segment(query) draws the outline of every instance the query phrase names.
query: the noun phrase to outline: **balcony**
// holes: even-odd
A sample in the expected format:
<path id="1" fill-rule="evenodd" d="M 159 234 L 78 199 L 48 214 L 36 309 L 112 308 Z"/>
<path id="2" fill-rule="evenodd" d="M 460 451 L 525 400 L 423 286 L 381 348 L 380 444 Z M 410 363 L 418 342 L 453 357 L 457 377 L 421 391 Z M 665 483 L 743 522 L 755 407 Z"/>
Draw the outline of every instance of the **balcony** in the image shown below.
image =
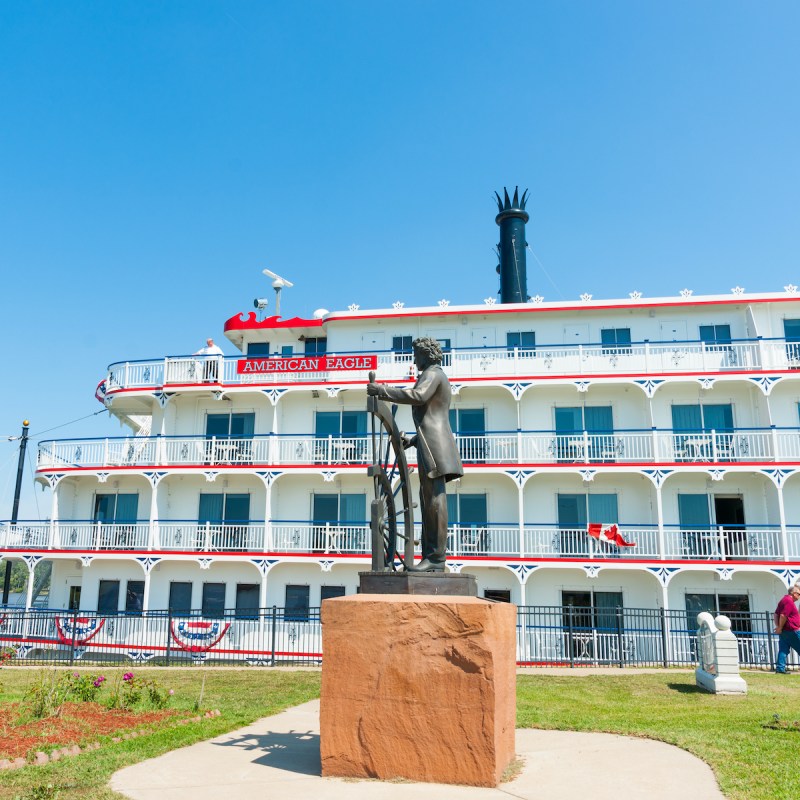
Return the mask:
<path id="1" fill-rule="evenodd" d="M 573 376 L 690 373 L 723 373 L 759 370 L 786 370 L 800 367 L 800 345 L 781 339 L 757 339 L 715 344 L 697 341 L 675 342 L 647 342 L 615 347 L 598 344 L 560 345 L 538 345 L 533 349 L 492 347 L 449 350 L 445 355 L 444 369 L 450 379 L 497 378 L 551 376 Z M 169 386 L 200 386 L 290 383 L 366 382 L 369 369 L 305 372 L 238 373 L 237 365 L 244 357 L 173 356 L 152 360 L 116 362 L 109 366 L 106 378 L 106 392 L 111 393 L 123 389 L 151 388 Z M 409 379 L 412 365 L 410 355 L 392 352 L 366 352 L 328 354 L 343 356 L 377 355 L 377 380 L 382 381 L 400 381 Z"/>
<path id="2" fill-rule="evenodd" d="M 448 539 L 448 551 L 451 557 L 613 560 L 618 559 L 647 561 L 670 560 L 726 562 L 767 561 L 792 561 L 800 559 L 800 526 L 789 526 L 787 530 L 788 552 L 784 557 L 781 530 L 778 526 L 717 526 L 701 529 L 685 529 L 673 524 L 663 526 L 664 551 L 659 548 L 660 535 L 657 524 L 620 524 L 619 529 L 626 541 L 636 543 L 631 547 L 620 547 L 590 538 L 586 529 L 547 524 L 512 525 L 496 523 L 451 525 Z M 371 536 L 367 523 L 334 523 L 282 520 L 270 522 L 207 523 L 162 520 L 156 523 L 111 524 L 85 521 L 76 521 L 0 523 L 0 549 L 18 551 L 66 550 L 119 552 L 152 550 L 197 553 L 264 553 L 350 555 L 369 556 Z"/>
<path id="3" fill-rule="evenodd" d="M 791 462 L 800 460 L 800 428 L 741 429 L 720 432 L 713 430 L 695 433 L 654 430 L 622 430 L 611 433 L 588 433 L 559 434 L 549 431 L 492 432 L 479 435 L 456 435 L 462 460 L 466 464 L 504 465 L 509 464 L 607 464 Z M 297 465 L 367 465 L 373 462 L 371 439 L 366 436 L 339 436 L 317 437 L 311 434 L 254 436 L 250 438 L 162 437 L 138 437 L 47 441 L 39 444 L 37 470 L 178 467 Z"/>

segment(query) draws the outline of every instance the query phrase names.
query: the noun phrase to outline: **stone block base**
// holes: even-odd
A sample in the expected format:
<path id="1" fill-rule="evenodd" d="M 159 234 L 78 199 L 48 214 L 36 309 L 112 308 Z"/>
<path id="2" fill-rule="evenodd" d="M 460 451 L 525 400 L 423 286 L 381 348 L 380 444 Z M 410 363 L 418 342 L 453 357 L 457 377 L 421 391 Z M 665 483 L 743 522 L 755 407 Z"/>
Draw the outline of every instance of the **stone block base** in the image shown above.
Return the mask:
<path id="1" fill-rule="evenodd" d="M 701 668 L 697 668 L 695 674 L 697 686 L 711 693 L 726 694 L 747 694 L 747 685 L 744 679 L 738 674 L 714 675 L 705 671 Z"/>
<path id="2" fill-rule="evenodd" d="M 331 598 L 322 604 L 323 662 L 320 718 L 322 775 L 382 779 L 403 778 L 426 782 L 495 786 L 515 755 L 516 681 L 515 659 L 516 607 L 506 603 L 493 603 L 474 597 L 372 595 Z"/>

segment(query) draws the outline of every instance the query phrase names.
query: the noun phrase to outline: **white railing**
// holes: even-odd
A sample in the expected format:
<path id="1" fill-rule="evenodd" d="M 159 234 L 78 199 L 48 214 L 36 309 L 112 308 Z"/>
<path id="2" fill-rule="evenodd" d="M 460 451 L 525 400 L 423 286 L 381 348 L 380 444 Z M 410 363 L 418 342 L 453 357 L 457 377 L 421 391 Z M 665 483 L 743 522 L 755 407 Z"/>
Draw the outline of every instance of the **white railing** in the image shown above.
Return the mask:
<path id="1" fill-rule="evenodd" d="M 544 375 L 584 376 L 601 374 L 664 373 L 688 371 L 712 373 L 761 369 L 788 369 L 800 367 L 800 344 L 776 340 L 752 340 L 720 344 L 688 342 L 640 343 L 613 347 L 596 344 L 568 345 L 539 345 L 532 349 L 490 348 L 453 350 L 446 352 L 443 367 L 450 378 L 457 379 L 498 376 L 513 377 Z M 237 363 L 242 357 L 177 356 L 154 360 L 115 363 L 109 366 L 106 381 L 106 392 L 112 392 L 121 388 L 156 387 L 173 384 L 183 385 L 312 382 L 366 380 L 368 369 L 323 372 L 244 374 L 237 373 Z M 403 380 L 411 377 L 411 357 L 406 354 L 383 352 L 377 354 L 377 380 Z"/>
<path id="2" fill-rule="evenodd" d="M 677 530 L 672 528 L 665 530 L 666 559 L 752 560 L 783 560 L 780 528 L 776 527 L 726 526 L 719 526 L 714 528 Z"/>
<path id="3" fill-rule="evenodd" d="M 218 524 L 187 521 L 160 521 L 156 523 L 104 523 L 79 521 L 0 523 L 0 548 L 13 550 L 62 549 L 105 551 L 156 550 L 190 552 L 268 552 L 354 554 L 367 555 L 371 552 L 371 536 L 368 524 L 345 524 L 277 521 L 270 524 L 251 522 Z M 467 556 L 544 558 L 637 559 L 652 560 L 667 559 L 727 561 L 800 560 L 800 526 L 787 527 L 788 553 L 784 559 L 780 527 L 774 526 L 716 527 L 682 530 L 673 525 L 664 526 L 665 551 L 660 553 L 657 526 L 618 525 L 621 536 L 636 546 L 620 547 L 599 541 L 589 536 L 585 528 L 563 528 L 557 525 L 485 525 L 451 525 L 448 535 L 448 552 L 455 557 Z M 420 539 L 418 525 L 414 539 Z"/>
<path id="4" fill-rule="evenodd" d="M 606 433 L 503 432 L 456 436 L 462 461 L 468 464 L 563 463 L 664 463 L 791 461 L 800 458 L 800 429 L 738 429 L 724 432 L 712 431 L 703 432 L 629 431 Z M 37 469 L 130 467 L 134 468 L 186 465 L 190 466 L 274 464 L 301 465 L 324 464 L 371 464 L 373 459 L 370 436 L 335 436 L 321 437 L 305 434 L 240 438 L 220 437 L 145 437 L 49 441 L 39 444 Z M 408 455 L 414 459 L 413 449 Z"/>
<path id="5" fill-rule="evenodd" d="M 309 552 L 339 554 L 347 553 L 366 554 L 371 553 L 371 533 L 368 525 L 348 524 L 293 522 L 277 522 L 272 524 L 272 535 L 271 550 L 275 552 Z"/>
<path id="6" fill-rule="evenodd" d="M 168 522 L 160 521 L 157 525 L 157 535 L 154 545 L 155 549 L 195 552 L 265 552 L 268 544 L 265 537 L 266 525 L 255 523 L 226 523 Z"/>
<path id="7" fill-rule="evenodd" d="M 619 526 L 619 530 L 625 540 L 636 544 L 632 547 L 621 547 L 594 539 L 588 535 L 586 528 L 573 529 L 556 526 L 526 526 L 524 532 L 524 550 L 522 555 L 526 557 L 555 558 L 563 557 L 572 558 L 620 558 L 659 559 L 658 532 L 653 528 Z"/>

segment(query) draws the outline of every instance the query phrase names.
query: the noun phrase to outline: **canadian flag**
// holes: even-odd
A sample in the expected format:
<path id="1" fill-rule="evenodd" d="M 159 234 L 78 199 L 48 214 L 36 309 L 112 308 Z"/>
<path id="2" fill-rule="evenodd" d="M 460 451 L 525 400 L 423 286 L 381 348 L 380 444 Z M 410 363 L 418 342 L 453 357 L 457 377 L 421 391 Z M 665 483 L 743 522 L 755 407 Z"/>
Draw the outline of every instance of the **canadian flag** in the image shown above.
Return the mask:
<path id="1" fill-rule="evenodd" d="M 629 542 L 624 539 L 620 533 L 616 524 L 588 523 L 588 535 L 600 541 L 611 543 L 623 547 L 631 547 L 636 546 L 636 543 Z"/>

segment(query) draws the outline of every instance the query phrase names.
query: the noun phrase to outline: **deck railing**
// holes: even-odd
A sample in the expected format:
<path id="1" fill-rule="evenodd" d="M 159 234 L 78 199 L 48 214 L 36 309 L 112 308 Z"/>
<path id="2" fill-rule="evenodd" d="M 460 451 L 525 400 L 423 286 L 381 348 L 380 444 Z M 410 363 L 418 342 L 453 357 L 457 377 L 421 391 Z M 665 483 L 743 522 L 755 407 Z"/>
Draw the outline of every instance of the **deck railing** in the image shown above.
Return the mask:
<path id="1" fill-rule="evenodd" d="M 369 556 L 371 550 L 369 524 L 276 520 L 269 523 L 258 521 L 223 523 L 161 520 L 153 523 L 111 523 L 61 520 L 52 522 L 0 522 L 0 550 L 155 551 L 242 553 L 329 554 Z M 624 547 L 600 541 L 588 535 L 587 528 L 553 524 L 533 525 L 486 524 L 450 525 L 447 550 L 452 557 L 517 558 L 559 559 L 564 558 L 601 559 L 747 561 L 792 561 L 800 559 L 800 526 L 787 526 L 788 554 L 783 553 L 781 530 L 778 526 L 720 526 L 686 529 L 674 524 L 663 525 L 663 552 L 659 546 L 660 534 L 657 525 L 618 524 L 619 533 L 634 546 Z"/>
<path id="2" fill-rule="evenodd" d="M 451 379 L 553 375 L 586 376 L 602 374 L 619 375 L 683 372 L 719 373 L 766 369 L 788 369 L 800 366 L 800 346 L 782 339 L 757 339 L 718 344 L 694 341 L 678 342 L 647 342 L 613 346 L 598 344 L 554 345 L 538 345 L 534 348 L 493 347 L 453 349 L 446 352 L 443 367 Z M 360 369 L 351 371 L 244 374 L 237 373 L 237 363 L 244 357 L 198 356 L 169 356 L 161 359 L 117 362 L 108 366 L 105 391 L 173 385 L 204 385 L 221 383 L 231 385 L 284 383 L 289 382 L 366 381 L 368 370 Z M 391 352 L 332 353 L 328 355 L 377 355 L 377 380 L 403 380 L 411 377 L 412 359 L 406 354 Z"/>
<path id="3" fill-rule="evenodd" d="M 19 663 L 187 665 L 201 663 L 265 665 L 292 664 L 320 664 L 324 658 L 319 609 L 304 606 L 259 608 L 250 606 L 229 610 L 176 610 L 125 612 L 89 610 L 22 610 L 11 608 L 1 609 L 0 645 L 12 648 Z M 529 667 L 560 666 L 591 666 L 692 667 L 697 663 L 696 611 L 612 607 L 524 606 L 517 608 L 516 664 Z M 730 613 L 742 667 L 771 670 L 777 653 L 777 638 L 772 632 L 772 614 L 768 611 Z M 792 654 L 789 667 L 798 668 L 797 658 Z"/>
<path id="4" fill-rule="evenodd" d="M 606 433 L 579 432 L 566 434 L 549 431 L 491 432 L 479 434 L 457 434 L 456 438 L 463 463 L 476 465 L 539 464 L 753 463 L 794 461 L 800 459 L 800 428 L 737 428 L 729 431 L 678 432 L 659 430 L 623 430 Z M 373 460 L 371 438 L 367 436 L 315 436 L 311 434 L 268 435 L 244 437 L 164 436 L 44 441 L 39 444 L 37 464 L 38 470 L 127 468 L 134 469 L 173 466 L 195 466 L 250 467 L 260 465 L 369 465 Z M 416 454 L 412 448 L 408 456 L 413 463 Z"/>

